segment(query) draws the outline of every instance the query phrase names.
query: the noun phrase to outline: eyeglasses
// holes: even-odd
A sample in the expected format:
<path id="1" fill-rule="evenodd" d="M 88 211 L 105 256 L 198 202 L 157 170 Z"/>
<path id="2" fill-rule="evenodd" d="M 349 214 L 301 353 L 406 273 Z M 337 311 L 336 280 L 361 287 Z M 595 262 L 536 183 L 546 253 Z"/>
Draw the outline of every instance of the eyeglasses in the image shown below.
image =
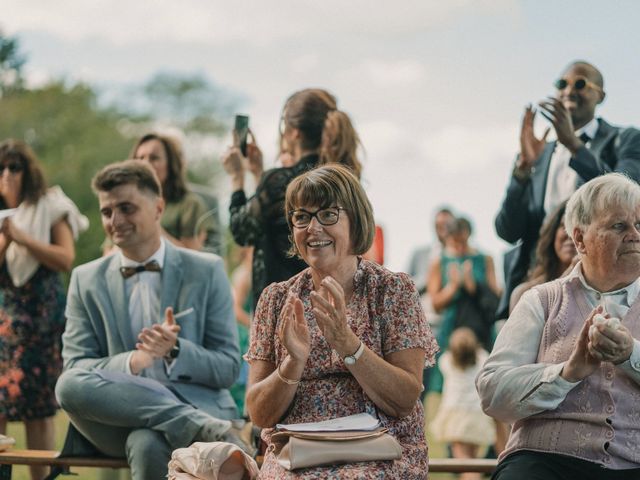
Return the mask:
<path id="1" fill-rule="evenodd" d="M 311 220 L 314 216 L 322 226 L 328 226 L 336 224 L 339 220 L 339 212 L 346 209 L 339 207 L 329 207 L 316 210 L 314 213 L 303 209 L 297 209 L 288 213 L 291 220 L 292 225 L 297 228 L 306 228 L 311 222 Z"/>
<path id="2" fill-rule="evenodd" d="M 601 87 L 582 76 L 577 76 L 573 81 L 573 88 L 578 91 L 580 91 L 587 87 L 591 88 L 598 91 L 602 91 Z M 571 82 L 565 78 L 560 78 L 554 82 L 555 88 L 559 90 L 564 90 L 567 86 L 571 85 Z"/>
<path id="3" fill-rule="evenodd" d="M 13 162 L 9 163 L 0 165 L 0 175 L 2 175 L 3 174 L 5 169 L 8 169 L 11 174 L 13 174 L 24 171 L 23 170 L 23 168 L 22 164 L 15 162 Z"/>

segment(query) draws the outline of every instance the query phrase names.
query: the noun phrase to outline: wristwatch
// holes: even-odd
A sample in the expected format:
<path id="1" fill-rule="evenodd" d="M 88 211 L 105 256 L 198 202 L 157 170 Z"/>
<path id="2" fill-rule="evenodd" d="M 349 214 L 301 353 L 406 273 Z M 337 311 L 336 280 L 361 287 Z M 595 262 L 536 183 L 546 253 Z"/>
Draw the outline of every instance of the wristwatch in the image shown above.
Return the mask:
<path id="1" fill-rule="evenodd" d="M 365 346 L 363 342 L 361 341 L 359 346 L 355 353 L 351 355 L 346 356 L 343 360 L 345 364 L 349 366 L 354 365 L 359 358 L 363 354 Z"/>
<path id="2" fill-rule="evenodd" d="M 179 339 L 176 339 L 176 343 L 175 344 L 169 352 L 165 355 L 165 360 L 166 358 L 169 362 L 177 358 L 180 352 L 180 344 Z"/>

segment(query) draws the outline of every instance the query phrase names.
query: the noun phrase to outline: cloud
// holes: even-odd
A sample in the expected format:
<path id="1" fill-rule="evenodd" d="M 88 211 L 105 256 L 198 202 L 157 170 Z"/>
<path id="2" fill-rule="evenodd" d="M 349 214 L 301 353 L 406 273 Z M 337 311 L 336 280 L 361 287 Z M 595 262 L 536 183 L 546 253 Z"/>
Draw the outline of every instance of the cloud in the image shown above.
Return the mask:
<path id="1" fill-rule="evenodd" d="M 449 173 L 460 173 L 477 171 L 486 169 L 497 162 L 504 163 L 504 159 L 512 159 L 517 147 L 518 129 L 518 124 L 507 124 L 505 125 L 489 125 L 474 127 L 469 127 L 458 125 L 449 125 L 427 135 L 421 143 L 421 147 L 424 155 L 435 168 L 442 172 Z"/>
<path id="2" fill-rule="evenodd" d="M 488 0 L 481 2 L 470 0 L 424 0 L 420 2 L 409 0 L 396 1 L 390 6 L 386 3 L 367 0 L 353 0 L 349 2 L 330 0 L 319 2 L 308 0 L 276 0 L 268 2 L 257 2 L 249 0 L 222 1 L 196 0 L 183 0 L 179 2 L 167 0 L 60 0 L 53 2 L 46 0 L 8 0 L 3 3 L 3 26 L 11 33 L 23 31 L 41 31 L 69 40 L 78 41 L 89 38 L 100 38 L 117 45 L 139 42 L 167 41 L 184 42 L 202 42 L 208 44 L 224 44 L 237 41 L 260 45 L 280 39 L 307 38 L 311 35 L 321 38 L 337 34 L 370 34 L 377 35 L 418 33 L 457 19 L 462 14 L 474 16 L 483 13 L 511 14 L 517 7 L 515 0 Z"/>
<path id="3" fill-rule="evenodd" d="M 375 86 L 384 87 L 400 87 L 414 85 L 424 81 L 426 72 L 425 66 L 418 61 L 413 59 L 408 59 L 404 60 L 393 61 L 371 60 L 364 61 L 362 67 Z"/>
<path id="4" fill-rule="evenodd" d="M 304 73 L 308 73 L 316 69 L 320 65 L 320 61 L 318 55 L 314 53 L 310 53 L 294 58 L 291 62 L 291 70 L 295 73 L 300 74 Z"/>

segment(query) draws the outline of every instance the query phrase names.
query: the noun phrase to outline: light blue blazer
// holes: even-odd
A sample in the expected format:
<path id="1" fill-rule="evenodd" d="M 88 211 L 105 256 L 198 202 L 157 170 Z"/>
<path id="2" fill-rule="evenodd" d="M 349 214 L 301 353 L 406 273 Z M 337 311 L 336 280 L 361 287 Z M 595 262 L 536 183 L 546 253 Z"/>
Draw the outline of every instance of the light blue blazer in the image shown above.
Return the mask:
<path id="1" fill-rule="evenodd" d="M 236 418 L 237 414 L 234 402 L 227 389 L 236 379 L 240 365 L 237 332 L 230 287 L 222 259 L 216 255 L 179 248 L 166 242 L 165 259 L 162 272 L 161 315 L 169 305 L 177 312 L 193 307 L 194 312 L 176 321 L 181 325 L 179 356 L 168 377 L 162 360 L 157 360 L 145 375 L 171 387 L 174 392 L 188 402 L 218 418 Z M 119 270 L 120 260 L 118 255 L 111 255 L 80 266 L 72 271 L 66 309 L 66 327 L 63 337 L 63 357 L 65 370 L 76 367 L 88 369 L 96 368 L 126 373 L 126 362 L 129 354 L 135 347 L 137 332 L 132 332 L 124 280 Z"/>

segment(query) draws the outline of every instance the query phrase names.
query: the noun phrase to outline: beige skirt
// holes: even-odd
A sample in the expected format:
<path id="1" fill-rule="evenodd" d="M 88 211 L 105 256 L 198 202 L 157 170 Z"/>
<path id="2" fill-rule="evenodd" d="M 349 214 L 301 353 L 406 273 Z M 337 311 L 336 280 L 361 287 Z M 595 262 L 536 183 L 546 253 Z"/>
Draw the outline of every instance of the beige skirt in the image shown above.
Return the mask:
<path id="1" fill-rule="evenodd" d="M 495 443 L 495 424 L 492 418 L 489 417 L 480 411 L 471 411 L 462 409 L 450 408 L 440 408 L 429 427 L 430 431 L 432 432 L 436 440 L 443 442 L 463 442 L 475 444 L 482 446 L 487 446 Z"/>

